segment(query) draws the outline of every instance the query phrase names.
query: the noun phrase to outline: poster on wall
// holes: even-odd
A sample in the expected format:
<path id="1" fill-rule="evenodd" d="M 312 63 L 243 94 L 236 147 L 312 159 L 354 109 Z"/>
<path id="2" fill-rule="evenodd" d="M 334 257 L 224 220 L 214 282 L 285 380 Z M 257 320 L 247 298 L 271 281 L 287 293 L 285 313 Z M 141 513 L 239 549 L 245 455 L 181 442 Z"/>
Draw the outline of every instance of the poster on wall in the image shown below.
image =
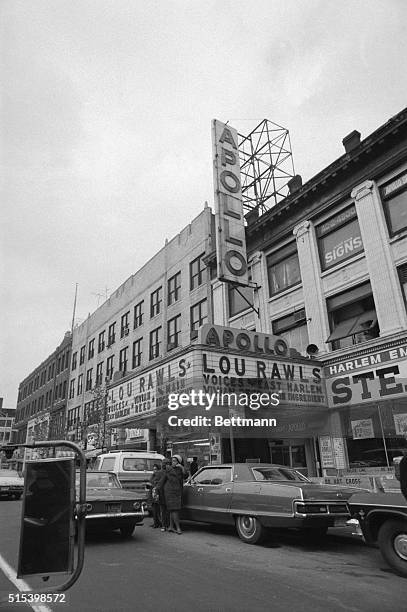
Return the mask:
<path id="1" fill-rule="evenodd" d="M 333 447 L 335 462 L 335 467 L 338 469 L 344 469 L 347 467 L 345 446 L 343 438 L 333 438 Z"/>
<path id="2" fill-rule="evenodd" d="M 396 435 L 407 436 L 407 413 L 402 413 L 400 414 L 395 414 L 393 415 L 395 427 Z"/>
<path id="3" fill-rule="evenodd" d="M 362 420 L 351 421 L 352 435 L 354 440 L 361 439 L 365 439 L 374 438 L 374 432 L 373 423 L 372 419 L 360 419 Z"/>
<path id="4" fill-rule="evenodd" d="M 321 460 L 321 464 L 322 468 L 334 468 L 335 464 L 333 452 L 333 447 L 332 440 L 331 436 L 321 436 L 319 439 L 320 452 Z"/>

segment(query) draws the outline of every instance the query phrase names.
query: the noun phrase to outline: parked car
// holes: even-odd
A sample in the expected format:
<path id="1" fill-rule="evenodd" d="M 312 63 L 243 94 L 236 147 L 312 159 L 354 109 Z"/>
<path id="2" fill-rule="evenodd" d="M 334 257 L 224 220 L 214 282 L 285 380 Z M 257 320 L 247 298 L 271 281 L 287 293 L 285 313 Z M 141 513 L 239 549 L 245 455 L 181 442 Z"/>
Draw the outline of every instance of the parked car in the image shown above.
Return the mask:
<path id="1" fill-rule="evenodd" d="M 123 489 L 114 473 L 100 472 L 87 472 L 86 477 L 86 529 L 111 530 L 119 529 L 123 537 L 130 537 L 133 533 L 136 525 L 142 524 L 146 511 L 146 503 L 143 495 L 133 491 L 127 491 Z M 79 489 L 79 474 L 77 474 L 76 481 L 77 492 Z"/>
<path id="2" fill-rule="evenodd" d="M 382 554 L 387 563 L 400 574 L 407 577 L 407 502 L 400 490 L 400 484 L 397 479 L 383 481 L 382 486 L 376 487 L 376 491 L 370 492 L 360 492 L 353 495 L 349 501 L 351 515 L 358 520 L 366 543 L 370 545 L 378 544 Z"/>
<path id="3" fill-rule="evenodd" d="M 19 499 L 23 493 L 24 485 L 24 481 L 23 477 L 19 475 L 17 471 L 6 469 L 0 469 L 0 498 Z"/>
<path id="4" fill-rule="evenodd" d="M 240 538 L 246 543 L 254 544 L 260 541 L 266 533 L 267 528 L 296 528 L 314 536 L 326 534 L 328 527 L 345 525 L 350 516 L 347 501 L 357 489 L 339 486 L 313 483 L 298 471 L 283 466 L 263 463 L 233 463 L 235 464 L 213 465 L 203 467 L 184 484 L 182 518 L 195 521 L 223 524 L 234 524 Z"/>

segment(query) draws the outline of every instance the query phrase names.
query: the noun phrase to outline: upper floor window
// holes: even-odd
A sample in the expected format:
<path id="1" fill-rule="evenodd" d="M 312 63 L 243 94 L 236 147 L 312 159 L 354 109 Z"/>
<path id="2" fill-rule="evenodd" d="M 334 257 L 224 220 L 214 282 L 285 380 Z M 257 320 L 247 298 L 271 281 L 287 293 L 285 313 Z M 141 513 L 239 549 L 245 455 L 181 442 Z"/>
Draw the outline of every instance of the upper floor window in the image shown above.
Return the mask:
<path id="1" fill-rule="evenodd" d="M 205 265 L 202 260 L 203 254 L 190 262 L 190 291 L 199 286 L 203 283 L 203 276 Z"/>
<path id="2" fill-rule="evenodd" d="M 99 333 L 98 342 L 98 353 L 102 352 L 104 350 L 105 346 L 105 330 L 103 330 L 103 331 Z"/>
<path id="3" fill-rule="evenodd" d="M 331 333 L 326 342 L 332 343 L 332 350 L 347 347 L 358 344 L 379 336 L 379 330 L 373 297 L 370 282 L 368 282 L 327 299 L 327 306 L 330 323 Z"/>
<path id="4" fill-rule="evenodd" d="M 381 188 L 381 196 L 383 201 L 384 209 L 390 235 L 392 236 L 405 229 L 407 229 L 407 172 L 404 173 L 393 179 Z"/>
<path id="5" fill-rule="evenodd" d="M 129 333 L 129 319 L 130 311 L 127 311 L 121 318 L 121 338 L 128 335 Z"/>
<path id="6" fill-rule="evenodd" d="M 167 349 L 170 350 L 179 346 L 179 342 L 181 331 L 181 315 L 177 315 L 177 316 L 169 320 L 167 325 L 168 325 L 167 335 L 168 335 L 167 341 L 168 343 Z"/>
<path id="7" fill-rule="evenodd" d="M 85 356 L 86 346 L 82 346 L 80 350 L 80 358 L 79 365 L 80 365 L 84 364 L 85 360 Z"/>
<path id="8" fill-rule="evenodd" d="M 162 287 L 159 287 L 158 289 L 151 293 L 150 304 L 150 314 L 151 318 L 155 316 L 160 313 L 162 300 L 161 295 L 162 291 Z"/>
<path id="9" fill-rule="evenodd" d="M 180 297 L 181 283 L 181 272 L 177 273 L 168 280 L 168 305 L 170 305 L 177 301 Z"/>
<path id="10" fill-rule="evenodd" d="M 149 356 L 150 360 L 160 356 L 160 344 L 161 346 L 160 335 L 161 327 L 158 327 L 150 332 L 150 337 Z"/>
<path id="11" fill-rule="evenodd" d="M 305 354 L 307 346 L 309 345 L 309 340 L 305 309 L 302 308 L 289 315 L 280 318 L 273 321 L 272 324 L 273 333 L 283 338 L 289 347 L 295 349 L 299 352 Z"/>
<path id="12" fill-rule="evenodd" d="M 141 365 L 142 353 L 142 338 L 140 338 L 133 342 L 132 367 L 134 369 L 140 366 Z"/>
<path id="13" fill-rule="evenodd" d="M 199 302 L 191 307 L 190 312 L 191 322 L 190 320 L 191 328 L 191 332 L 197 332 L 198 329 L 208 321 L 207 308 L 207 300 L 205 299 Z"/>
<path id="14" fill-rule="evenodd" d="M 108 379 L 111 379 L 113 375 L 114 367 L 114 355 L 109 356 L 106 363 L 106 375 Z"/>
<path id="15" fill-rule="evenodd" d="M 93 339 L 89 342 L 88 351 L 88 359 L 92 359 L 94 355 L 94 350 L 95 340 Z"/>
<path id="16" fill-rule="evenodd" d="M 134 329 L 135 329 L 141 326 L 143 322 L 143 311 L 144 299 L 134 306 Z"/>
<path id="17" fill-rule="evenodd" d="M 83 374 L 80 374 L 78 377 L 77 391 L 77 395 L 78 395 L 82 394 L 83 388 Z"/>
<path id="18" fill-rule="evenodd" d="M 124 375 L 127 371 L 128 353 L 128 347 L 126 347 L 119 351 L 119 369 Z"/>
<path id="19" fill-rule="evenodd" d="M 77 366 L 77 352 L 74 352 L 72 356 L 72 370 L 75 370 Z"/>
<path id="20" fill-rule="evenodd" d="M 325 270 L 363 251 L 363 244 L 356 212 L 355 206 L 351 206 L 323 223 L 317 226 L 316 231 L 322 271 Z"/>
<path id="21" fill-rule="evenodd" d="M 110 347 L 115 341 L 115 327 L 116 323 L 115 322 L 111 324 L 108 329 L 108 347 Z"/>
<path id="22" fill-rule="evenodd" d="M 399 276 L 402 289 L 404 301 L 407 307 L 407 264 L 405 264 L 401 266 L 398 269 Z"/>
<path id="23" fill-rule="evenodd" d="M 87 370 L 86 377 L 86 386 L 85 390 L 88 391 L 92 389 L 92 373 L 93 369 L 91 368 Z"/>
<path id="24" fill-rule="evenodd" d="M 288 245 L 271 254 L 267 258 L 267 267 L 269 287 L 269 291 L 271 296 L 275 295 L 289 288 L 301 283 L 301 279 L 298 255 L 297 250 L 296 243 L 293 242 Z"/>
<path id="25" fill-rule="evenodd" d="M 70 399 L 74 398 L 75 392 L 75 379 L 72 379 L 70 382 L 69 395 L 69 399 Z"/>
<path id="26" fill-rule="evenodd" d="M 96 379 L 95 383 L 97 386 L 102 384 L 103 380 L 103 361 L 97 364 L 96 373 Z"/>
<path id="27" fill-rule="evenodd" d="M 252 287 L 233 287 L 232 285 L 228 285 L 228 294 L 229 316 L 232 317 L 252 307 L 254 302 L 253 289 Z"/>

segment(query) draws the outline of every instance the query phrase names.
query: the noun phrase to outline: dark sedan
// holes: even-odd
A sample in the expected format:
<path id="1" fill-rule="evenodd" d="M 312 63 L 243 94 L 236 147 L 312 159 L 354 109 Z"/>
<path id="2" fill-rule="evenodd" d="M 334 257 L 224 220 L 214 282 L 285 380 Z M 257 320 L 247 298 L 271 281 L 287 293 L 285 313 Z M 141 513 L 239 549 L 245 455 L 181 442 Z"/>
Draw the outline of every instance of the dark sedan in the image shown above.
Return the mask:
<path id="1" fill-rule="evenodd" d="M 119 529 L 123 537 L 130 537 L 133 533 L 136 525 L 142 524 L 146 511 L 146 503 L 145 496 L 134 491 L 124 490 L 121 486 L 115 474 L 110 472 L 86 472 L 86 529 L 109 530 Z M 79 486 L 79 475 L 77 475 L 77 491 Z"/>
<path id="2" fill-rule="evenodd" d="M 268 528 L 297 528 L 315 536 L 325 534 L 329 526 L 343 526 L 350 517 L 347 501 L 357 489 L 338 486 L 313 483 L 296 470 L 273 464 L 245 463 L 211 465 L 204 467 L 187 481 L 184 487 L 182 517 L 188 520 L 221 524 L 234 524 L 240 538 L 246 543 L 254 544 L 260 541 Z"/>

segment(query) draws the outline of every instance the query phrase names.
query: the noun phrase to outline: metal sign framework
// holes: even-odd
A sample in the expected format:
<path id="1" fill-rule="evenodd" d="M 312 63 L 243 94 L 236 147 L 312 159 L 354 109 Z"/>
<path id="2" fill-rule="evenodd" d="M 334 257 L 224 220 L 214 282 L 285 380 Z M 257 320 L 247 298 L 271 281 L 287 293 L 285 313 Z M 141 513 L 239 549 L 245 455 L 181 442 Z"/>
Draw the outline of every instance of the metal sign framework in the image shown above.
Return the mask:
<path id="1" fill-rule="evenodd" d="M 240 159 L 243 206 L 246 212 L 257 211 L 261 215 L 288 195 L 288 183 L 295 173 L 289 131 L 283 127 L 264 118 L 247 136 L 239 135 L 239 153 Z"/>

